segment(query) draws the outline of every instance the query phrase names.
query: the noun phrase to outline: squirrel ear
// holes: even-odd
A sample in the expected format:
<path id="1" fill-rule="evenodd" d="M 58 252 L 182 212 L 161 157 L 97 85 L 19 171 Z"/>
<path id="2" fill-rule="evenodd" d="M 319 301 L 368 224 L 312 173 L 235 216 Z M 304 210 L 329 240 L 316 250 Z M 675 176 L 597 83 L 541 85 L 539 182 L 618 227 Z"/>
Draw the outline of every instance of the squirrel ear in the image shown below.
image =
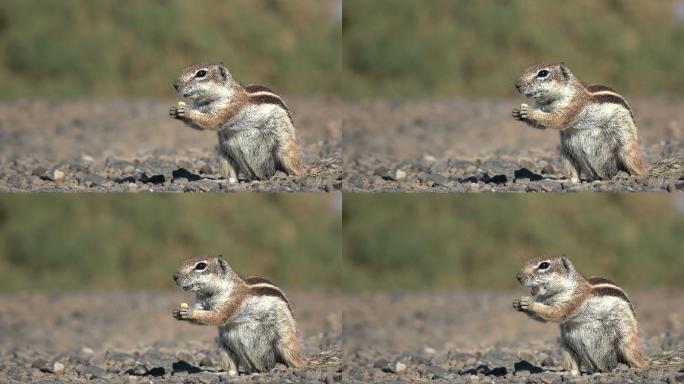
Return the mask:
<path id="1" fill-rule="evenodd" d="M 222 254 L 220 254 L 217 256 L 219 264 L 224 274 L 228 273 L 229 267 L 227 263 Z"/>
<path id="2" fill-rule="evenodd" d="M 563 75 L 565 79 L 569 79 L 572 77 L 572 73 L 571 72 L 567 67 L 565 63 L 566 62 L 560 62 L 560 66 L 561 72 Z"/>
<path id="3" fill-rule="evenodd" d="M 224 81 L 228 81 L 228 80 L 230 77 L 230 75 L 227 69 L 223 63 L 224 62 L 220 62 L 219 65 L 219 67 L 220 73 Z"/>
<path id="4" fill-rule="evenodd" d="M 561 261 L 568 275 L 572 274 L 576 271 L 574 267 L 570 260 L 567 258 L 566 254 L 562 254 L 560 255 Z"/>

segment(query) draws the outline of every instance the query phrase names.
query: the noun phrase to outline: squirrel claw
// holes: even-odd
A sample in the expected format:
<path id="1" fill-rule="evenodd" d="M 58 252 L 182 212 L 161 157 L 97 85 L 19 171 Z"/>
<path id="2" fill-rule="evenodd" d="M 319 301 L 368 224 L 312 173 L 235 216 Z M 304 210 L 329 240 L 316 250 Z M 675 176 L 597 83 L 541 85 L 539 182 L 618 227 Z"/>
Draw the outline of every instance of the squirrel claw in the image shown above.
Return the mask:
<path id="1" fill-rule="evenodd" d="M 178 310 L 179 319 L 182 320 L 188 320 L 189 318 L 189 308 L 185 307 Z"/>
<path id="2" fill-rule="evenodd" d="M 185 117 L 185 106 L 183 105 L 179 105 L 176 107 L 171 107 L 169 111 L 170 116 L 171 116 L 176 119 L 184 119 Z"/>
<path id="3" fill-rule="evenodd" d="M 188 320 L 189 318 L 189 308 L 186 306 L 182 306 L 179 308 L 177 308 L 173 310 L 172 314 L 175 319 L 180 320 Z"/>
<path id="4" fill-rule="evenodd" d="M 529 106 L 526 104 L 521 104 L 520 109 L 520 118 L 523 119 L 528 119 L 529 117 Z"/>
<path id="5" fill-rule="evenodd" d="M 530 300 L 531 301 L 529 297 L 522 297 L 522 298 L 514 300 L 513 303 L 513 308 L 518 311 L 524 311 L 528 309 L 529 309 L 530 304 Z"/>
<path id="6" fill-rule="evenodd" d="M 521 103 L 520 108 L 513 109 L 512 114 L 513 118 L 516 120 L 525 120 L 529 118 L 529 106 L 526 104 L 522 104 Z"/>

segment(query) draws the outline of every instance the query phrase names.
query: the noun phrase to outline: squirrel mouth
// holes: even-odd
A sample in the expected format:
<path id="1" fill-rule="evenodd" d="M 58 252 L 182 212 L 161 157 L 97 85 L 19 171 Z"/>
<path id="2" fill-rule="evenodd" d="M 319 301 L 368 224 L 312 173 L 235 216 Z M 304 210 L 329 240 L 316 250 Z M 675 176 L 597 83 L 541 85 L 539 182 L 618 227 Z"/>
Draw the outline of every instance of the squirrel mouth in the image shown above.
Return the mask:
<path id="1" fill-rule="evenodd" d="M 531 296 L 537 296 L 539 294 L 540 288 L 539 286 L 533 286 L 535 287 L 531 287 L 530 292 Z"/>
<path id="2" fill-rule="evenodd" d="M 184 290 L 184 291 L 188 291 L 192 290 L 193 286 L 192 284 L 188 285 L 179 284 L 180 288 Z"/>

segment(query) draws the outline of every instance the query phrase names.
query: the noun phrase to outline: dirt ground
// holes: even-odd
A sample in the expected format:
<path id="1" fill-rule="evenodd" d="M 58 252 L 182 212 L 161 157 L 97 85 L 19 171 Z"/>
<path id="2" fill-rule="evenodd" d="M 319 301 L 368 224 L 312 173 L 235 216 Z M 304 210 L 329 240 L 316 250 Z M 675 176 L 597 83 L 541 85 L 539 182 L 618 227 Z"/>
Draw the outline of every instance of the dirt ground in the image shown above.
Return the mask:
<path id="1" fill-rule="evenodd" d="M 346 102 L 343 114 L 344 191 L 348 191 L 473 192 L 499 191 L 537 192 L 587 191 L 680 191 L 684 189 L 684 170 L 680 168 L 661 178 L 633 178 L 626 174 L 619 174 L 614 180 L 569 184 L 560 171 L 558 131 L 532 129 L 511 117 L 511 110 L 524 102 L 523 98 L 510 99 L 389 101 L 385 100 L 373 100 Z M 637 98 L 630 101 L 635 113 L 642 148 L 649 163 L 664 159 L 681 158 L 684 165 L 684 98 Z"/>
<path id="2" fill-rule="evenodd" d="M 112 293 L 36 294 L 0 294 L 0 363 L 0 382 L 80 382 L 89 381 L 113 383 L 217 383 L 228 379 L 222 370 L 218 350 L 215 343 L 216 328 L 195 325 L 174 320 L 170 311 L 181 302 L 190 300 L 184 292 Z M 269 373 L 244 375 L 231 379 L 237 383 L 289 382 L 336 382 L 341 380 L 339 364 L 341 356 L 341 318 L 339 294 L 288 292 L 305 354 L 323 365 L 302 369 L 289 369 L 280 365 Z"/>
<path id="3" fill-rule="evenodd" d="M 345 295 L 343 325 L 344 376 L 350 382 L 382 382 L 401 383 L 430 381 L 456 383 L 558 383 L 562 382 L 587 383 L 623 383 L 682 382 L 684 378 L 684 359 L 669 370 L 636 371 L 621 366 L 615 372 L 574 377 L 561 370 L 562 361 L 557 340 L 559 333 L 558 324 L 539 323 L 513 310 L 511 304 L 513 299 L 526 294 L 521 290 L 513 292 L 481 292 L 391 293 L 357 294 Z M 646 352 L 650 357 L 666 351 L 675 351 L 680 357 L 684 357 L 684 296 L 682 291 L 640 291 L 628 290 L 635 307 Z"/>
<path id="4" fill-rule="evenodd" d="M 332 191 L 341 189 L 342 155 L 339 102 L 332 99 L 307 99 L 287 98 L 292 112 L 307 174 L 303 177 L 290 177 L 280 172 L 268 181 L 244 182 L 234 185 L 227 184 L 219 172 L 216 150 L 217 132 L 193 130 L 167 116 L 169 107 L 175 105 L 175 100 L 122 100 L 64 101 L 30 100 L 0 103 L 0 192 L 13 191 L 85 191 L 108 192 L 167 191 Z"/>

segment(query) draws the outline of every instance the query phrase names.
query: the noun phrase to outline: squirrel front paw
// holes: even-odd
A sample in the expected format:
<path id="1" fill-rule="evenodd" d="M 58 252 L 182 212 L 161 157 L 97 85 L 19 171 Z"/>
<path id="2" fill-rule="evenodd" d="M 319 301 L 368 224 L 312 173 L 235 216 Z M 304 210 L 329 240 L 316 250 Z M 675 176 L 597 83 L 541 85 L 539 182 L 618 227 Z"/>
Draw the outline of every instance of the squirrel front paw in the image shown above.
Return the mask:
<path id="1" fill-rule="evenodd" d="M 515 120 L 527 120 L 529 117 L 529 106 L 526 104 L 521 104 L 519 109 L 517 108 L 512 110 L 512 115 Z"/>
<path id="2" fill-rule="evenodd" d="M 171 107 L 169 111 L 169 113 L 172 118 L 179 119 L 184 119 L 186 116 L 186 104 L 182 101 L 180 101 L 176 107 Z"/>
<path id="3" fill-rule="evenodd" d="M 529 309 L 531 301 L 532 301 L 530 297 L 522 297 L 519 299 L 517 299 L 513 301 L 513 308 L 518 311 L 526 311 Z"/>
<path id="4" fill-rule="evenodd" d="M 174 318 L 178 320 L 188 320 L 189 318 L 189 308 L 188 304 L 184 303 L 181 303 L 179 307 L 179 308 L 174 309 L 172 313 Z"/>

